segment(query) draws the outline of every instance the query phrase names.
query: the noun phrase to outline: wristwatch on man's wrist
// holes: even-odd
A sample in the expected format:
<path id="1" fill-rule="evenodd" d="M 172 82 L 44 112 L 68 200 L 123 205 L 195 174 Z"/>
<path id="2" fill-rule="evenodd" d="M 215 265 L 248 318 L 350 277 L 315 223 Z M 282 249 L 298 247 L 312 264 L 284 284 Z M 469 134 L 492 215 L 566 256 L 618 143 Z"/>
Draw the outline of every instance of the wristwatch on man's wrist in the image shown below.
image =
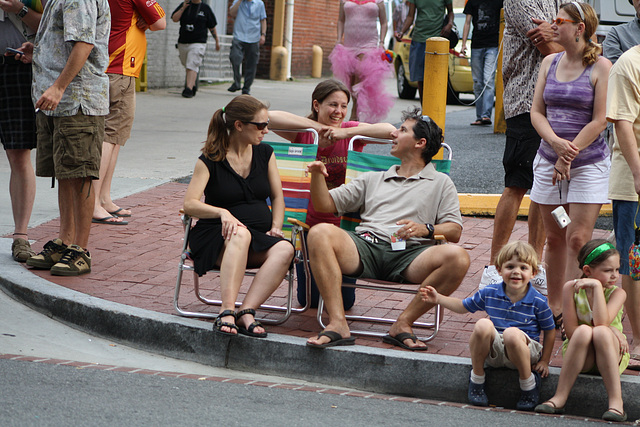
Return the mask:
<path id="1" fill-rule="evenodd" d="M 425 223 L 426 228 L 428 233 L 426 237 L 430 239 L 433 238 L 434 234 L 434 228 L 433 224 L 427 223 Z"/>
<path id="2" fill-rule="evenodd" d="M 17 13 L 17 15 L 19 18 L 23 18 L 28 12 L 29 10 L 27 6 L 23 6 L 21 10 Z"/>

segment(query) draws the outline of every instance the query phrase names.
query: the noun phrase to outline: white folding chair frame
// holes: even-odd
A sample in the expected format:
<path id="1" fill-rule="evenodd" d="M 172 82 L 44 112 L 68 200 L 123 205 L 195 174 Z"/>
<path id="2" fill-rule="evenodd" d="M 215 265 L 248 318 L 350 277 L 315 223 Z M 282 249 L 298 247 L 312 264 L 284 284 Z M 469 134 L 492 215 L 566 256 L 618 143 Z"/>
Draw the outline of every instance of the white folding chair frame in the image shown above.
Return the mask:
<path id="1" fill-rule="evenodd" d="M 300 238 L 302 260 L 298 254 L 294 259 L 294 264 L 303 261 L 306 275 L 306 305 L 301 308 L 293 308 L 293 301 L 294 265 L 290 268 L 285 278 L 287 282 L 287 297 L 285 306 L 277 306 L 265 304 L 259 306 L 261 310 L 280 312 L 285 313 L 280 317 L 275 319 L 261 318 L 255 318 L 263 323 L 275 325 L 284 323 L 293 312 L 298 313 L 306 312 L 310 305 L 310 273 L 307 260 L 306 240 L 302 231 L 304 229 L 309 230 L 307 225 L 296 220 L 288 221 L 293 224 L 292 229 L 291 243 L 296 247 L 297 239 Z M 199 276 L 195 271 L 193 263 L 189 255 L 188 239 L 192 224 L 192 218 L 181 210 L 181 218 L 184 230 L 183 246 L 179 263 L 173 302 L 174 308 L 177 314 L 186 317 L 210 319 L 215 319 L 219 315 L 210 313 L 190 311 L 180 307 L 179 299 L 184 271 L 193 271 L 194 291 L 197 299 L 206 305 L 221 306 L 222 300 L 206 298 L 200 291 Z M 318 135 L 315 129 L 310 128 L 306 129 L 297 129 L 277 130 L 281 132 L 309 132 L 313 134 L 316 146 L 318 141 Z M 245 276 L 255 276 L 255 272 L 250 269 L 245 272 Z M 217 269 L 209 271 L 215 274 L 221 272 Z M 235 301 L 235 306 L 240 308 L 241 302 Z"/>
<path id="2" fill-rule="evenodd" d="M 209 305 L 220 306 L 223 301 L 216 299 L 211 299 L 204 296 L 200 291 L 199 277 L 195 270 L 189 254 L 188 245 L 188 238 L 192 223 L 192 218 L 182 212 L 181 217 L 185 230 L 183 247 L 179 263 L 179 267 L 174 296 L 174 308 L 179 315 L 187 317 L 211 319 L 217 318 L 217 314 L 189 311 L 180 307 L 179 303 L 179 299 L 182 282 L 183 272 L 188 271 L 193 272 L 194 290 L 197 299 L 203 303 Z M 294 268 L 291 267 L 285 278 L 287 285 L 287 295 L 286 306 L 277 306 L 264 304 L 260 306 L 260 309 L 270 311 L 283 312 L 283 316 L 276 319 L 258 318 L 262 323 L 274 325 L 284 323 L 290 316 L 292 312 L 304 312 L 309 308 L 309 304 L 301 308 L 296 308 L 292 307 L 293 296 Z M 255 276 L 255 272 L 247 269 L 245 276 Z M 209 272 L 220 274 L 219 270 L 215 269 Z M 236 307 L 240 306 L 241 302 L 235 302 Z M 295 241 L 291 242 L 295 245 Z"/>

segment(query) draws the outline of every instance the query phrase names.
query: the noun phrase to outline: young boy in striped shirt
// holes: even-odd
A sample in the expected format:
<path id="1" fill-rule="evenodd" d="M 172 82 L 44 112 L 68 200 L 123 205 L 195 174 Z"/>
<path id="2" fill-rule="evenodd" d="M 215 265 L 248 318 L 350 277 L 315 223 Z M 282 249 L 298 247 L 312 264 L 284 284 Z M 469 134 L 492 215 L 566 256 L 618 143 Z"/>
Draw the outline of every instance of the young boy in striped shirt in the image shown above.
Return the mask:
<path id="1" fill-rule="evenodd" d="M 439 294 L 432 286 L 426 286 L 420 289 L 421 298 L 426 302 L 439 304 L 448 309 L 461 314 L 483 310 L 489 315 L 489 319 L 484 318 L 477 321 L 469 341 L 472 363 L 468 395 L 469 403 L 478 406 L 488 406 L 489 402 L 484 389 L 485 377 L 484 364 L 494 367 L 505 367 L 518 370 L 521 395 L 516 407 L 519 410 L 533 410 L 539 401 L 540 378 L 548 376 L 548 366 L 552 352 L 555 338 L 555 326 L 552 313 L 544 296 L 531 286 L 530 279 L 537 273 L 538 259 L 535 249 L 526 242 L 514 241 L 504 246 L 497 255 L 495 265 L 504 282 L 487 286 L 464 300 Z M 540 330 L 544 331 L 542 345 L 539 341 Z"/>

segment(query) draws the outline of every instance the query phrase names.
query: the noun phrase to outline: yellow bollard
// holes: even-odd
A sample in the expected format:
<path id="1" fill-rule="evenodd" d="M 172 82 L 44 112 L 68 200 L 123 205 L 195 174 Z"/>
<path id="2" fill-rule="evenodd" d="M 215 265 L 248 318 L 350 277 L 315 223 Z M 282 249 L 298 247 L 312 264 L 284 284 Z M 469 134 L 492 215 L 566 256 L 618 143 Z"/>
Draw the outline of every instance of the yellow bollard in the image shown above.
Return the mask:
<path id="1" fill-rule="evenodd" d="M 148 90 L 147 67 L 148 61 L 146 53 L 141 68 L 139 77 L 135 81 L 136 86 L 135 91 L 138 92 L 145 92 Z"/>
<path id="2" fill-rule="evenodd" d="M 311 77 L 318 78 L 322 77 L 322 69 L 323 51 L 321 47 L 317 45 L 313 45 L 312 50 L 312 66 Z"/>
<path id="3" fill-rule="evenodd" d="M 276 46 L 272 48 L 271 54 L 270 73 L 270 79 L 280 81 L 286 81 L 287 77 L 287 67 L 288 53 L 286 48 L 282 46 Z"/>
<path id="4" fill-rule="evenodd" d="M 504 110 L 503 97 L 504 88 L 502 75 L 503 53 L 503 49 L 500 47 L 498 58 L 495 82 L 495 108 L 494 129 L 494 133 L 506 133 L 506 122 Z M 505 24 L 504 17 L 504 9 L 502 8 L 500 16 L 499 45 L 501 47 L 504 33 L 504 28 Z"/>
<path id="5" fill-rule="evenodd" d="M 446 119 L 446 104 L 448 77 L 449 47 L 449 40 L 442 37 L 433 37 L 426 40 L 425 68 L 423 86 L 422 114 L 430 117 L 442 129 L 444 134 Z M 442 150 L 433 158 L 442 159 L 443 154 Z"/>

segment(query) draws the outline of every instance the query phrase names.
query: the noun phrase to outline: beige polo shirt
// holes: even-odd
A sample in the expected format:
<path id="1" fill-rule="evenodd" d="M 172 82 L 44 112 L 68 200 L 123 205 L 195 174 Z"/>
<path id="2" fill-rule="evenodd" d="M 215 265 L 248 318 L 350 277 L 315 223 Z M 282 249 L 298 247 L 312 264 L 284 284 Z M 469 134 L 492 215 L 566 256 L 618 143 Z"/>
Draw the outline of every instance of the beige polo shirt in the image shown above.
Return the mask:
<path id="1" fill-rule="evenodd" d="M 621 56 L 611 69 L 608 83 L 607 104 L 607 117 L 608 121 L 617 120 L 625 120 L 632 123 L 637 145 L 640 151 L 640 44 L 630 49 Z M 612 200 L 637 201 L 639 195 L 635 192 L 633 176 L 620 148 L 616 137 L 613 146 L 608 198 Z"/>
<path id="2" fill-rule="evenodd" d="M 370 232 L 389 242 L 389 228 L 399 220 L 406 219 L 421 223 L 438 224 L 452 222 L 462 226 L 462 221 L 457 191 L 448 175 L 436 171 L 434 165 L 429 163 L 416 175 L 407 178 L 397 175 L 398 164 L 383 172 L 368 172 L 337 188 L 330 190 L 330 194 L 336 206 L 338 215 L 350 212 L 359 212 L 363 221 L 356 228 L 356 232 Z M 432 244 L 434 241 L 424 238 L 410 238 L 407 244 Z"/>

